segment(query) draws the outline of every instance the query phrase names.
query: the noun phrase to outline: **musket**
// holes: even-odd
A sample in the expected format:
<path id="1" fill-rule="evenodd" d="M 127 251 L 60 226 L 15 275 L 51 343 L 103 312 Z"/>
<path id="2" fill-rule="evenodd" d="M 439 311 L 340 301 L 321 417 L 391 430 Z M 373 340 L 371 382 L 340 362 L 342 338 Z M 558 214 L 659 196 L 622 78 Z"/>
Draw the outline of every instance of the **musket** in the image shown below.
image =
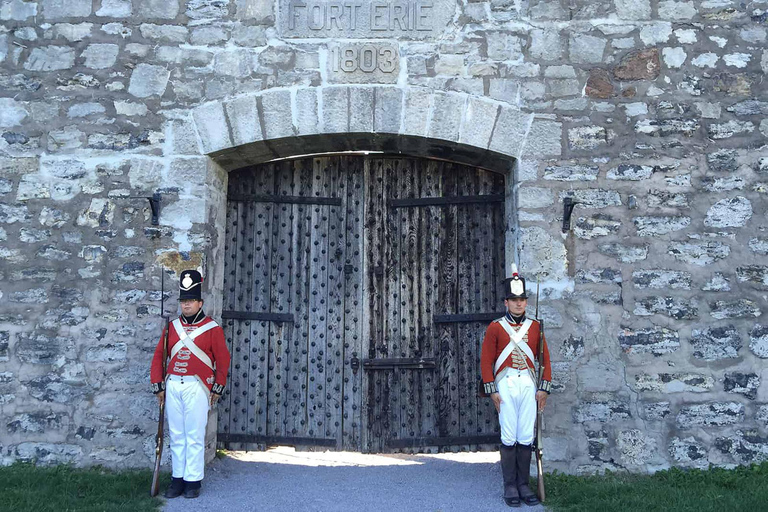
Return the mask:
<path id="1" fill-rule="evenodd" d="M 544 477 L 542 462 L 542 441 L 541 437 L 542 427 L 542 419 L 543 413 L 541 409 L 537 407 L 536 424 L 536 441 L 535 454 L 537 469 L 537 487 L 539 499 L 543 504 L 546 496 L 545 492 Z M 540 288 L 538 277 L 537 280 L 536 305 L 535 317 L 539 324 L 539 337 L 537 351 L 538 368 L 537 373 L 537 389 L 540 389 L 543 373 L 543 353 L 544 333 L 543 320 L 539 319 L 539 307 L 538 309 Z"/>
<path id="2" fill-rule="evenodd" d="M 156 439 L 155 455 L 156 455 L 150 491 L 150 497 L 156 497 L 159 491 L 159 480 L 164 440 L 164 426 L 165 420 L 164 415 L 165 411 L 164 407 L 165 403 L 165 398 L 159 403 L 159 415 Z M 161 318 L 166 319 L 163 335 L 162 368 L 162 374 L 163 382 L 165 381 L 168 338 L 170 323 L 170 315 L 164 315 L 164 277 L 165 273 L 164 270 L 161 274 Z"/>

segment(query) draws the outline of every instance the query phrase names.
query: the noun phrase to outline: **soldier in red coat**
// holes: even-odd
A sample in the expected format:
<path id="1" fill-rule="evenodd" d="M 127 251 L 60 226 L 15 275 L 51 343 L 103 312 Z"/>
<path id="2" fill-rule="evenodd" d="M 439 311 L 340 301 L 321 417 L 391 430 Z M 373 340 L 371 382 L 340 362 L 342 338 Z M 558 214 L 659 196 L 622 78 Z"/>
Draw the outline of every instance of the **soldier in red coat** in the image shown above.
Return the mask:
<path id="1" fill-rule="evenodd" d="M 504 489 L 503 497 L 508 506 L 519 507 L 522 501 L 529 505 L 536 505 L 539 501 L 529 485 L 530 465 L 532 455 L 537 408 L 544 409 L 551 387 L 551 368 L 548 347 L 542 335 L 542 381 L 537 384 L 534 363 L 539 348 L 540 328 L 538 321 L 526 318 L 527 297 L 524 280 L 517 272 L 514 264 L 512 277 L 504 280 L 506 315 L 492 322 L 486 330 L 481 351 L 481 370 L 484 389 L 490 396 L 498 413 L 501 432 L 501 461 Z"/>
<path id="2" fill-rule="evenodd" d="M 223 392 L 226 381 L 230 358 L 222 328 L 204 313 L 201 292 L 203 277 L 195 270 L 182 271 L 180 278 L 180 293 L 181 315 L 170 323 L 166 352 L 168 356 L 165 380 L 162 367 L 164 332 L 157 345 L 152 362 L 151 373 L 152 390 L 161 402 L 165 400 L 170 436 L 170 447 L 172 455 L 172 481 L 165 494 L 166 498 L 174 498 L 183 494 L 185 498 L 198 498 L 204 474 L 205 435 L 209 409 L 214 406 Z"/>

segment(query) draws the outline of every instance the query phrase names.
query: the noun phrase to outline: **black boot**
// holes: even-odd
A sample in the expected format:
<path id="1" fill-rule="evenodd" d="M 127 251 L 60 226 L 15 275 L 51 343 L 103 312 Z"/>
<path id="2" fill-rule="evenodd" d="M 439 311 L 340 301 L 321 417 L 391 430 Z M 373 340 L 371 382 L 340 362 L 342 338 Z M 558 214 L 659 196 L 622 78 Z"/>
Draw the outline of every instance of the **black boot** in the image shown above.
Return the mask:
<path id="1" fill-rule="evenodd" d="M 515 446 L 507 446 L 502 444 L 500 447 L 502 474 L 503 476 L 504 500 L 507 505 L 511 507 L 519 507 L 521 503 L 518 492 L 516 480 L 517 474 L 517 464 L 515 454 Z"/>
<path id="2" fill-rule="evenodd" d="M 178 478 L 172 477 L 171 483 L 165 492 L 164 496 L 171 499 L 180 496 L 184 491 L 185 487 L 183 478 Z"/>
<path id="3" fill-rule="evenodd" d="M 532 446 L 517 444 L 517 486 L 520 497 L 525 504 L 531 506 L 539 503 L 539 500 L 534 492 L 529 488 L 530 468 L 532 453 Z"/>
<path id="4" fill-rule="evenodd" d="M 199 497 L 200 493 L 201 485 L 201 481 L 185 481 L 184 498 L 195 498 Z"/>

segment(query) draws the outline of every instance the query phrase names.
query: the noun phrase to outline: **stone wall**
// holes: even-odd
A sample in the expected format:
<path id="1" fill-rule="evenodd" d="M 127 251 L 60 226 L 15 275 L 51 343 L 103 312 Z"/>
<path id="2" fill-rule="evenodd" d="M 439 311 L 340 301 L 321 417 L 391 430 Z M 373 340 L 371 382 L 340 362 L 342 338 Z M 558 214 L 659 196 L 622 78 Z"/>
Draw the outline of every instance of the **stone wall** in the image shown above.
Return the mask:
<path id="1" fill-rule="evenodd" d="M 149 361 L 160 324 L 160 269 L 202 268 L 212 292 L 221 289 L 223 211 L 228 169 L 312 149 L 328 150 L 393 147 L 409 153 L 515 164 L 510 205 L 511 253 L 528 277 L 539 275 L 543 288 L 541 308 L 554 360 L 555 389 L 546 417 L 548 467 L 573 472 L 619 469 L 650 471 L 674 465 L 702 467 L 763 460 L 768 452 L 768 399 L 761 362 L 768 357 L 766 196 L 768 181 L 766 70 L 766 2 L 637 0 L 362 2 L 291 2 L 283 0 L 0 0 L 0 417 L 0 461 L 148 466 L 153 453 L 155 402 L 147 390 Z M 147 197 L 159 192 L 162 199 L 159 225 L 153 226 Z M 564 198 L 576 200 L 569 231 L 562 232 Z M 221 299 L 213 292 L 209 310 L 219 312 Z"/>

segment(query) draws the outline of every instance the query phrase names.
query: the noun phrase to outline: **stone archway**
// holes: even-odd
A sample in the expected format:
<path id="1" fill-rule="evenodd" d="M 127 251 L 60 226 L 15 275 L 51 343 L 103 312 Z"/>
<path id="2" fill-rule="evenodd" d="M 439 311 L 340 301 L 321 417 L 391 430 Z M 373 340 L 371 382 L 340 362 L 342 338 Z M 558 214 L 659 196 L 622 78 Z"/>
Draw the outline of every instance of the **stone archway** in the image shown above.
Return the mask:
<path id="1" fill-rule="evenodd" d="M 520 111 L 508 104 L 462 93 L 442 92 L 414 87 L 341 85 L 337 86 L 270 90 L 201 105 L 193 110 L 194 123 L 202 150 L 226 170 L 230 170 L 271 160 L 315 153 L 350 151 L 379 151 L 452 160 L 461 163 L 503 171 L 509 170 L 513 161 L 530 156 L 560 155 L 561 151 L 561 123 Z"/>
<path id="2" fill-rule="evenodd" d="M 334 86 L 330 87 L 272 90 L 205 104 L 193 110 L 194 129 L 201 149 L 224 172 L 272 161 L 316 154 L 352 152 L 373 152 L 444 160 L 498 172 L 507 177 L 506 206 L 505 259 L 511 263 L 516 246 L 514 204 L 515 164 L 525 153 L 538 156 L 560 152 L 560 124 L 546 119 L 535 119 L 533 114 L 524 113 L 504 103 L 460 93 L 443 93 L 420 88 L 403 89 L 391 86 Z M 215 286 L 223 284 L 224 242 L 212 247 L 211 259 Z M 224 215 L 211 219 L 212 227 L 223 235 Z M 481 442 L 468 440 L 465 444 L 476 444 Z M 211 198 L 212 203 L 222 198 Z"/>

